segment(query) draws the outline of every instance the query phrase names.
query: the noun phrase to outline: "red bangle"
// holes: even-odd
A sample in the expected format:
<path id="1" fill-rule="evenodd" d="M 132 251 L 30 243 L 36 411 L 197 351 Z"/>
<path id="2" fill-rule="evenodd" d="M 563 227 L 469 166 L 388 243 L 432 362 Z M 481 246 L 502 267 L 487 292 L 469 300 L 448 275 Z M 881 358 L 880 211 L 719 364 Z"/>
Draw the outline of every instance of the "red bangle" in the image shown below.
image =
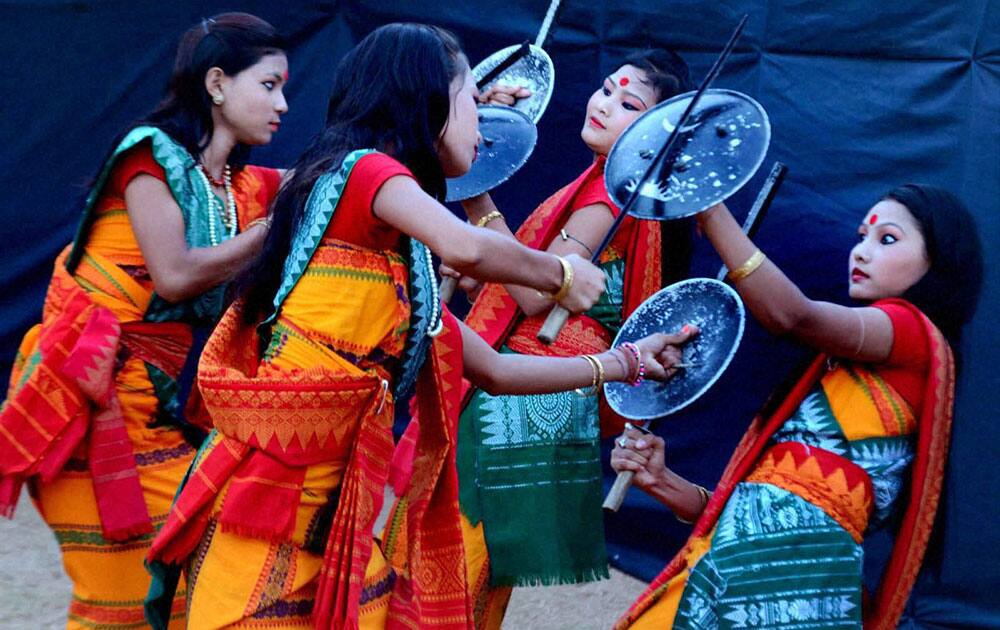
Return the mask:
<path id="1" fill-rule="evenodd" d="M 632 386 L 638 386 L 644 379 L 645 371 L 645 367 L 640 350 L 636 344 L 629 342 L 621 343 L 621 347 L 623 347 L 633 354 L 636 359 L 637 365 L 637 369 L 634 377 L 625 381 L 627 383 Z"/>

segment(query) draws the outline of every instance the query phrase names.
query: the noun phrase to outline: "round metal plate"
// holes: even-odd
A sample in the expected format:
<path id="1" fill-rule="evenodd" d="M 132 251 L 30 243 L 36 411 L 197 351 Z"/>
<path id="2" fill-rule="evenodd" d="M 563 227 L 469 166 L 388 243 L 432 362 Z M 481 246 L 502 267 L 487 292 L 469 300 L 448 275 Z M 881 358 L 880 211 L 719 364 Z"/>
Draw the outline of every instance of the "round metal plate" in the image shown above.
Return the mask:
<path id="1" fill-rule="evenodd" d="M 646 219 L 674 219 L 694 215 L 728 198 L 749 180 L 763 161 L 770 141 L 771 131 L 768 117 L 762 106 L 750 97 L 736 91 L 711 89 L 704 93 L 662 165 L 661 170 L 640 186 L 639 194 L 629 211 L 631 215 Z M 605 183 L 612 199 L 622 208 L 658 151 L 665 144 L 694 94 L 689 92 L 660 103 L 635 120 L 621 135 L 610 152 L 605 171 Z"/>
<path id="2" fill-rule="evenodd" d="M 515 86 L 527 87 L 532 92 L 531 96 L 517 101 L 514 107 L 528 115 L 531 120 L 537 124 L 544 112 L 550 100 L 554 85 L 554 68 L 551 58 L 543 49 L 532 44 L 529 53 L 505 70 L 492 81 L 481 88 L 481 92 L 497 82 Z M 473 75 L 477 82 L 520 47 L 515 45 L 497 51 L 478 64 L 472 71 Z"/>
<path id="3" fill-rule="evenodd" d="M 713 279 L 695 278 L 675 283 L 652 295 L 637 308 L 623 325 L 614 342 L 614 346 L 627 341 L 635 341 L 656 332 L 675 333 L 686 324 L 696 325 L 701 332 L 683 347 L 684 361 L 692 366 L 678 372 L 665 382 L 646 380 L 634 387 L 621 382 L 605 383 L 605 396 L 612 409 L 625 418 L 637 420 L 647 420 L 675 413 L 695 401 L 711 387 L 728 366 L 737 349 L 745 328 L 745 311 L 742 301 L 734 290 L 724 283 Z"/>
<path id="4" fill-rule="evenodd" d="M 524 165 L 534 148 L 537 138 L 537 128 L 527 115 L 511 107 L 499 105 L 483 105 L 478 107 L 479 129 L 482 139 L 478 147 L 478 154 L 469 171 L 463 176 L 447 180 L 447 201 L 461 201 L 491 190 L 505 181 Z"/>

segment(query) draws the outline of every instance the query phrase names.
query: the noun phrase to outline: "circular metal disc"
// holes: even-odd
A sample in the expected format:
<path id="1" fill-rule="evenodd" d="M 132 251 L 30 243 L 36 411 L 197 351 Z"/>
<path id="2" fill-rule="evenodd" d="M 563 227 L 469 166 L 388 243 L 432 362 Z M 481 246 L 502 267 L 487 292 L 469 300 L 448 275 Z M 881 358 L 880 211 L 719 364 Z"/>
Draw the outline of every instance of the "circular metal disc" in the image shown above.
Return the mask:
<path id="1" fill-rule="evenodd" d="M 745 313 L 743 303 L 735 291 L 724 283 L 713 279 L 693 278 L 673 284 L 652 295 L 637 308 L 623 325 L 614 342 L 615 347 L 622 342 L 635 341 L 656 332 L 675 333 L 686 324 L 696 325 L 701 332 L 683 347 L 683 361 L 692 366 L 681 370 L 665 382 L 646 380 L 634 387 L 621 382 L 605 383 L 605 396 L 612 409 L 625 418 L 637 420 L 647 420 L 671 414 L 691 404 L 709 389 L 726 369 L 737 349 L 745 328 Z"/>
<path id="2" fill-rule="evenodd" d="M 537 138 L 537 128 L 527 115 L 511 107 L 500 105 L 482 105 L 478 107 L 479 131 L 482 137 L 476 159 L 467 173 L 460 177 L 447 180 L 447 201 L 461 201 L 491 190 L 505 181 L 524 165 L 534 148 Z"/>
<path id="3" fill-rule="evenodd" d="M 554 68 L 552 60 L 543 49 L 532 44 L 529 53 L 505 70 L 492 81 L 481 88 L 481 92 L 497 82 L 515 86 L 522 86 L 531 90 L 532 96 L 516 101 L 514 107 L 528 115 L 531 120 L 537 124 L 544 112 L 550 100 L 554 85 Z M 477 82 L 521 46 L 517 45 L 499 50 L 482 61 L 471 71 Z"/>
<path id="4" fill-rule="evenodd" d="M 729 90 L 711 90 L 705 91 L 662 165 L 660 173 L 653 174 L 652 180 L 641 185 L 639 194 L 629 211 L 631 215 L 646 219 L 674 219 L 694 215 L 724 200 L 743 186 L 753 175 L 764 159 L 769 144 L 771 132 L 768 116 L 759 103 L 744 94 Z M 605 171 L 605 182 L 612 200 L 622 208 L 658 151 L 664 145 L 694 95 L 689 92 L 660 103 L 635 120 L 621 135 L 610 152 Z"/>

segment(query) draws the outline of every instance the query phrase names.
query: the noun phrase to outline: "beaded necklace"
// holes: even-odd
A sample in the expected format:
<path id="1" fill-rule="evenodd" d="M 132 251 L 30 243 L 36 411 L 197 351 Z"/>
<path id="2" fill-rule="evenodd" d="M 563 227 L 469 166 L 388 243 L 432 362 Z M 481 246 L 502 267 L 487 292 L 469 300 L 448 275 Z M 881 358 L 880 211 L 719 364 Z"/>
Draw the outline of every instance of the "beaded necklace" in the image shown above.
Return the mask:
<path id="1" fill-rule="evenodd" d="M 235 236 L 238 220 L 235 199 L 232 191 L 231 178 L 231 168 L 229 164 L 225 164 L 223 182 L 226 198 L 226 203 L 224 208 L 212 190 L 208 175 L 203 165 L 199 164 L 198 172 L 204 186 L 209 206 L 209 236 L 210 242 L 213 247 L 219 244 L 218 236 L 214 219 L 211 215 L 218 212 L 230 239 Z"/>

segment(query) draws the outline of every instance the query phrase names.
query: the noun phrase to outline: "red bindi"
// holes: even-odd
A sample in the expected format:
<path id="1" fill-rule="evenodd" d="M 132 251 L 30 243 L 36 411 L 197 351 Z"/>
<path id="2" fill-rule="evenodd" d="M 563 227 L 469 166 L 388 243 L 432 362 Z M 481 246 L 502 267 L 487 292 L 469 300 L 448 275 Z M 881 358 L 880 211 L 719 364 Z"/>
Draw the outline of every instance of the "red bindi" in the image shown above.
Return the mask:
<path id="1" fill-rule="evenodd" d="M 876 214 L 872 214 L 869 220 L 869 224 L 871 225 L 875 225 L 878 219 L 878 215 Z"/>
<path id="2" fill-rule="evenodd" d="M 629 79 L 626 77 L 622 77 L 619 82 L 620 87 L 627 87 L 629 83 Z"/>

